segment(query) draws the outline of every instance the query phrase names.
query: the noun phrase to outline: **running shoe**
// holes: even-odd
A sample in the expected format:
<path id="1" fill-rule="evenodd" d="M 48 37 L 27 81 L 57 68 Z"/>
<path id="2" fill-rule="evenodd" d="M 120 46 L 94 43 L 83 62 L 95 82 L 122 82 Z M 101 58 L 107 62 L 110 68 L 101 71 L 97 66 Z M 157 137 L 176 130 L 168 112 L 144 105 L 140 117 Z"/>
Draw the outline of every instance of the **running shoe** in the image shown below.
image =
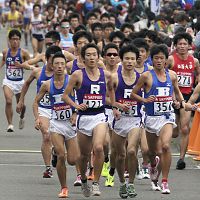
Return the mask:
<path id="1" fill-rule="evenodd" d="M 160 160 L 161 159 L 157 156 L 156 155 L 155 160 L 156 164 L 155 167 L 150 167 L 152 166 L 149 167 L 150 177 L 152 181 L 157 180 L 158 176 L 159 173 L 157 168 L 159 164 Z"/>
<path id="2" fill-rule="evenodd" d="M 179 159 L 176 166 L 176 169 L 180 170 L 185 169 L 186 165 L 186 164 L 183 159 Z"/>
<path id="3" fill-rule="evenodd" d="M 90 180 L 93 180 L 94 178 L 94 172 L 93 168 L 89 168 L 89 172 L 87 177 L 89 181 Z"/>
<path id="4" fill-rule="evenodd" d="M 156 180 L 157 181 L 152 181 L 151 184 L 151 189 L 154 191 L 161 191 L 161 187 L 158 185 L 158 181 Z"/>
<path id="5" fill-rule="evenodd" d="M 134 184 L 128 184 L 127 190 L 128 196 L 131 198 L 135 198 L 133 197 L 137 196 L 137 192 L 136 194 Z"/>
<path id="6" fill-rule="evenodd" d="M 25 120 L 20 118 L 19 123 L 19 129 L 23 129 L 25 124 Z"/>
<path id="7" fill-rule="evenodd" d="M 162 182 L 161 186 L 162 190 L 162 192 L 161 190 L 162 194 L 170 194 L 169 186 L 167 182 Z"/>
<path id="8" fill-rule="evenodd" d="M 105 182 L 105 186 L 108 187 L 113 187 L 114 185 L 114 176 L 111 176 L 109 173 L 108 175 Z"/>
<path id="9" fill-rule="evenodd" d="M 7 132 L 14 132 L 14 126 L 11 124 L 10 124 L 7 129 Z"/>
<path id="10" fill-rule="evenodd" d="M 81 187 L 82 191 L 84 196 L 86 197 L 90 197 L 91 193 L 90 188 L 87 182 L 83 183 L 82 182 Z"/>
<path id="11" fill-rule="evenodd" d="M 54 168 L 56 168 L 57 162 L 57 155 L 55 151 L 54 147 L 52 147 L 52 158 L 51 163 Z"/>
<path id="12" fill-rule="evenodd" d="M 142 180 L 143 179 L 143 175 L 141 170 L 138 168 L 136 170 L 135 178 L 139 180 Z"/>
<path id="13" fill-rule="evenodd" d="M 99 184 L 97 183 L 93 183 L 92 186 L 92 195 L 95 196 L 100 196 L 101 194 L 100 190 L 99 189 Z"/>
<path id="14" fill-rule="evenodd" d="M 52 178 L 53 176 L 52 170 L 53 169 L 50 168 L 46 169 L 46 170 L 43 174 L 43 178 Z"/>
<path id="15" fill-rule="evenodd" d="M 61 192 L 58 194 L 58 197 L 61 198 L 67 198 L 68 196 L 68 188 L 62 188 Z"/>
<path id="16" fill-rule="evenodd" d="M 146 179 L 150 179 L 149 171 L 148 167 L 143 167 L 142 170 L 142 175 L 143 177 L 141 178 Z"/>
<path id="17" fill-rule="evenodd" d="M 129 178 L 129 174 L 127 170 L 124 172 L 124 178 Z"/>
<path id="18" fill-rule="evenodd" d="M 128 197 L 127 186 L 126 188 L 126 183 L 122 184 L 124 185 L 120 185 L 119 194 L 120 197 L 124 199 Z"/>
<path id="19" fill-rule="evenodd" d="M 77 177 L 74 183 L 74 186 L 81 186 L 81 175 L 79 175 L 81 174 L 77 175 Z"/>
<path id="20" fill-rule="evenodd" d="M 108 162 L 106 162 L 108 163 L 104 162 L 101 174 L 101 176 L 106 177 L 108 176 L 109 172 L 110 163 Z"/>

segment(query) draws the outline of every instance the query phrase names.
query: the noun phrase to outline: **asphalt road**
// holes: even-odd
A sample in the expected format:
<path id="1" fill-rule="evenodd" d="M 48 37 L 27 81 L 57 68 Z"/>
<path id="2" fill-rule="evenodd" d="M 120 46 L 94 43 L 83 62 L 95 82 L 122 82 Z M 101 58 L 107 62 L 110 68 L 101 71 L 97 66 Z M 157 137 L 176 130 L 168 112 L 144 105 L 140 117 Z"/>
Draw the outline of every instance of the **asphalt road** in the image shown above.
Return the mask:
<path id="1" fill-rule="evenodd" d="M 25 128 L 19 131 L 18 127 L 19 117 L 15 111 L 16 104 L 13 98 L 14 120 L 15 133 L 6 133 L 7 124 L 4 110 L 5 102 L 2 89 L 0 91 L 0 200 L 53 200 L 58 199 L 57 195 L 60 189 L 59 183 L 55 169 L 54 170 L 54 177 L 50 179 L 45 179 L 41 177 L 44 170 L 43 160 L 40 152 L 41 138 L 41 134 L 34 129 L 34 123 L 32 111 L 32 104 L 36 89 L 35 88 L 35 83 L 33 83 L 26 97 L 26 103 L 27 107 Z M 172 144 L 173 160 L 169 178 L 169 182 L 171 191 L 171 195 L 163 195 L 159 192 L 154 192 L 150 190 L 150 180 L 136 180 L 135 185 L 138 196 L 134 199 L 141 200 L 158 200 L 162 199 L 171 200 L 195 200 L 200 199 L 200 194 L 199 190 L 200 186 L 200 171 L 198 167 L 199 163 L 194 161 L 189 157 L 186 158 L 187 168 L 182 171 L 178 171 L 175 169 L 175 165 L 178 158 L 178 140 L 173 140 Z M 115 174 L 115 186 L 112 188 L 108 188 L 104 187 L 104 182 L 105 180 L 102 176 L 100 184 L 102 195 L 99 197 L 91 197 L 88 199 L 103 199 L 107 200 L 120 199 L 118 192 L 119 187 L 117 174 Z M 68 176 L 69 198 L 74 200 L 85 199 L 82 194 L 80 187 L 74 187 L 73 184 L 76 176 L 75 167 L 68 167 Z M 1 30 L 0 31 L 0 51 L 6 47 L 6 32 Z M 4 75 L 4 69 L 2 69 L 0 75 L 0 81 L 2 82 Z M 26 72 L 26 77 L 27 77 L 30 72 Z M 27 47 L 31 52 L 31 46 Z M 22 41 L 22 48 L 24 44 Z"/>

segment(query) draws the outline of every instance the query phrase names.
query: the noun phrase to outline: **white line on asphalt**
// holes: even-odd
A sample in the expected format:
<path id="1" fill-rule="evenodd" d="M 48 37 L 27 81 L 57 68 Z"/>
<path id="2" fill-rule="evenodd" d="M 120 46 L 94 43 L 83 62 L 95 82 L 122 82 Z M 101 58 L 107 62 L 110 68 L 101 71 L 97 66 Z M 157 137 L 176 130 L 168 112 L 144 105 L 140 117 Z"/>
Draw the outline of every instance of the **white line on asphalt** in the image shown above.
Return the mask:
<path id="1" fill-rule="evenodd" d="M 35 150 L 14 150 L 10 149 L 6 150 L 7 149 L 3 150 L 5 149 L 0 149 L 0 153 L 41 153 L 41 151 Z M 180 154 L 178 153 L 172 153 L 172 156 L 175 157 L 179 157 Z M 186 158 L 189 157 L 194 157 L 191 155 L 186 154 L 185 156 Z"/>
<path id="2" fill-rule="evenodd" d="M 41 153 L 41 151 L 31 150 L 14 150 L 8 149 L 10 150 L 0 150 L 0 153 Z"/>
<path id="3" fill-rule="evenodd" d="M 22 167 L 43 167 L 46 165 L 41 165 L 37 164 L 39 165 L 35 164 L 21 164 L 7 163 L 1 163 L 0 166 L 12 166 L 19 167 L 17 166 Z"/>

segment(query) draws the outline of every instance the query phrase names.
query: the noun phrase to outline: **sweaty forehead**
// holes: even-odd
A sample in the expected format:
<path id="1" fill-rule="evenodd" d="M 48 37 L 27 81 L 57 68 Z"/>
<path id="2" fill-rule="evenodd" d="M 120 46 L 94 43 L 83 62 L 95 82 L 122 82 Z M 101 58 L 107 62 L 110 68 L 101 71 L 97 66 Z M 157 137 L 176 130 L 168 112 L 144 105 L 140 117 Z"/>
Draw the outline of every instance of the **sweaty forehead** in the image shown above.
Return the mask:
<path id="1" fill-rule="evenodd" d="M 89 53 L 97 53 L 97 50 L 95 48 L 91 47 L 87 49 L 86 50 L 87 55 Z"/>

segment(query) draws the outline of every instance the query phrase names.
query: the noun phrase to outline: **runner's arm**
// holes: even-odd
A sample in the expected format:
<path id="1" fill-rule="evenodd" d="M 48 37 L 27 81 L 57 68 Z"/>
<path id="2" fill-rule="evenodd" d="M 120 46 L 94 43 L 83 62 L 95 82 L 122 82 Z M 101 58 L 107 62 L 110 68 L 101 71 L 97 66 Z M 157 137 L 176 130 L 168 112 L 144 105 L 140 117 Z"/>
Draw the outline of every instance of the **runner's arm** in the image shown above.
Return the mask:
<path id="1" fill-rule="evenodd" d="M 78 76 L 79 78 L 77 71 L 75 72 L 71 75 L 68 83 L 63 94 L 62 99 L 64 101 L 69 105 L 75 108 L 76 109 L 78 109 L 78 105 L 68 96 L 73 92 L 74 87 L 75 89 L 78 81 Z"/>
<path id="2" fill-rule="evenodd" d="M 3 50 L 2 55 L 3 53 L 2 59 L 0 63 L 0 69 L 3 67 L 6 62 L 6 57 L 5 59 L 6 51 L 7 50 Z"/>
<path id="3" fill-rule="evenodd" d="M 35 119 L 35 121 L 39 119 L 38 106 L 39 103 L 46 93 L 49 92 L 49 86 L 50 82 L 49 80 L 44 82 L 43 83 L 38 93 L 35 98 L 33 105 L 33 112 Z"/>

